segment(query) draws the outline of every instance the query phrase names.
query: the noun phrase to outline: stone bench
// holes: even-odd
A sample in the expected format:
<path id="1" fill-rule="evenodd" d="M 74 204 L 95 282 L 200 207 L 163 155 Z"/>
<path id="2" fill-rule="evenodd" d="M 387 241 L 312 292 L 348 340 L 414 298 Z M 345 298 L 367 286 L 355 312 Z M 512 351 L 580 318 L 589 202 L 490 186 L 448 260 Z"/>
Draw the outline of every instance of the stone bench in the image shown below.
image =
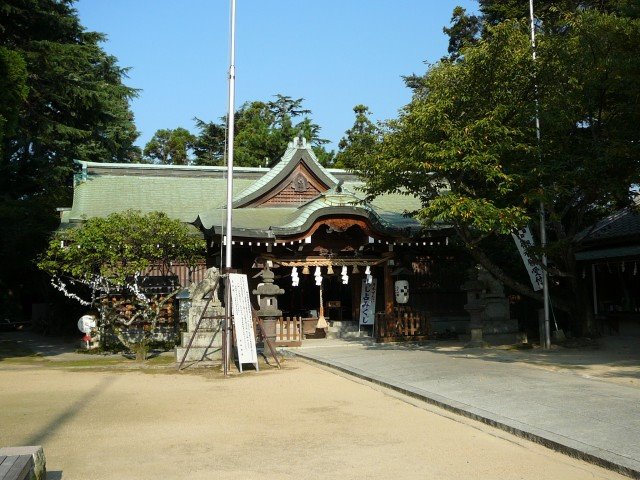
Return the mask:
<path id="1" fill-rule="evenodd" d="M 41 446 L 25 446 L 23 447 L 8 447 L 0 448 L 0 480 L 45 480 L 46 476 L 46 462 L 43 450 Z"/>

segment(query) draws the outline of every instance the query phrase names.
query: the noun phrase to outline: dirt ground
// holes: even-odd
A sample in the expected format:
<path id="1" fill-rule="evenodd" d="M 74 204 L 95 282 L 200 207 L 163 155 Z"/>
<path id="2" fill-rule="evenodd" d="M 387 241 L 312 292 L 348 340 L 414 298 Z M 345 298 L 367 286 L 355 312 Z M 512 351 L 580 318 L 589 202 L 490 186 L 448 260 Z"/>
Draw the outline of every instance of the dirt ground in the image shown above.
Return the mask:
<path id="1" fill-rule="evenodd" d="M 18 361 L 0 357 L 0 446 L 43 444 L 50 479 L 245 479 L 249 478 L 284 479 L 391 479 L 605 479 L 626 478 L 470 420 L 464 419 L 381 388 L 370 386 L 298 360 L 287 359 L 282 370 L 270 369 L 222 378 L 217 369 L 178 373 L 172 368 L 160 367 L 135 370 L 109 365 L 92 369 L 83 364 Z"/>

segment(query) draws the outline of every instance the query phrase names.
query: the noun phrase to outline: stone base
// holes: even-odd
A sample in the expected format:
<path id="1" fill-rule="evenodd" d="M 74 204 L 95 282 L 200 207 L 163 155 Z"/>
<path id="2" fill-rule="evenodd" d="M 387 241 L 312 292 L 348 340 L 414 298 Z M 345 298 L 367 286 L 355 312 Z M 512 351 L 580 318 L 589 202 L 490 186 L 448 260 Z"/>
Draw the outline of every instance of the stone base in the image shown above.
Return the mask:
<path id="1" fill-rule="evenodd" d="M 483 340 L 483 328 L 470 328 L 471 338 L 469 342 L 465 344 L 465 348 L 483 348 L 489 345 Z"/>
<path id="2" fill-rule="evenodd" d="M 518 331 L 518 323 L 517 319 L 482 319 L 482 330 L 485 335 L 492 334 L 516 334 Z"/>
<path id="3" fill-rule="evenodd" d="M 348 321 L 330 320 L 326 334 L 326 338 L 371 338 L 371 327 L 364 326 L 360 328 L 357 321 Z"/>
<path id="4" fill-rule="evenodd" d="M 196 361 L 219 362 L 222 360 L 222 332 L 220 322 L 217 320 L 216 330 L 209 330 L 199 329 L 193 338 L 192 342 L 185 361 L 196 362 Z M 190 332 L 181 332 L 181 344 L 175 348 L 176 362 L 181 363 L 193 334 Z"/>
<path id="5" fill-rule="evenodd" d="M 221 362 L 222 358 L 222 347 L 192 347 L 189 350 L 185 361 L 194 362 Z M 175 351 L 176 355 L 176 363 L 182 362 L 184 355 L 186 351 L 186 347 L 176 347 Z"/>

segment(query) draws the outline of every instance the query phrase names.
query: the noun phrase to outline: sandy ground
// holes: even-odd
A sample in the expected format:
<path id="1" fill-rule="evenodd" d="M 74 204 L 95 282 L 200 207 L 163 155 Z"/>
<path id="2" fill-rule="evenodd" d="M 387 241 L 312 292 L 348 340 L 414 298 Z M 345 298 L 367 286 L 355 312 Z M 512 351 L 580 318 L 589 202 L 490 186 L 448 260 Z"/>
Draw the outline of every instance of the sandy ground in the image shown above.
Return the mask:
<path id="1" fill-rule="evenodd" d="M 73 368 L 50 364 L 33 365 L 0 361 L 0 445 L 44 445 L 50 479 L 246 479 L 250 478 L 285 479 L 391 479 L 549 479 L 626 478 L 518 438 L 377 387 L 355 381 L 298 360 L 287 360 L 282 370 L 271 369 L 223 378 L 215 370 L 179 374 L 172 369 L 125 370 Z"/>

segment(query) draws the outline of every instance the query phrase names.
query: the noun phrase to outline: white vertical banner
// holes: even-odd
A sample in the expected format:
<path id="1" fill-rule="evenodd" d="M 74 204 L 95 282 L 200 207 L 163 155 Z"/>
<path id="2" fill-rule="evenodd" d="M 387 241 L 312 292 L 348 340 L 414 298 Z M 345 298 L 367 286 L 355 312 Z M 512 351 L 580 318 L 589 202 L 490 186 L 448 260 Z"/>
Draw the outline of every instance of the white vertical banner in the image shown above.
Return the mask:
<path id="1" fill-rule="evenodd" d="M 252 318 L 252 314 L 247 277 L 245 274 L 230 273 L 229 276 L 229 285 L 230 285 L 234 330 L 237 346 L 239 364 L 248 363 L 252 363 L 257 365 L 257 355 L 255 339 L 255 335 Z"/>
<path id="2" fill-rule="evenodd" d="M 543 289 L 543 272 L 540 263 L 531 257 L 528 252 L 528 249 L 534 245 L 534 242 L 532 234 L 528 226 L 527 226 L 512 234 L 515 242 L 529 275 L 532 285 L 534 291 L 538 291 Z"/>
<path id="3" fill-rule="evenodd" d="M 377 286 L 377 280 L 374 278 L 371 283 L 367 283 L 365 278 L 362 282 L 359 324 L 362 325 L 374 325 L 375 319 L 376 296 Z"/>

